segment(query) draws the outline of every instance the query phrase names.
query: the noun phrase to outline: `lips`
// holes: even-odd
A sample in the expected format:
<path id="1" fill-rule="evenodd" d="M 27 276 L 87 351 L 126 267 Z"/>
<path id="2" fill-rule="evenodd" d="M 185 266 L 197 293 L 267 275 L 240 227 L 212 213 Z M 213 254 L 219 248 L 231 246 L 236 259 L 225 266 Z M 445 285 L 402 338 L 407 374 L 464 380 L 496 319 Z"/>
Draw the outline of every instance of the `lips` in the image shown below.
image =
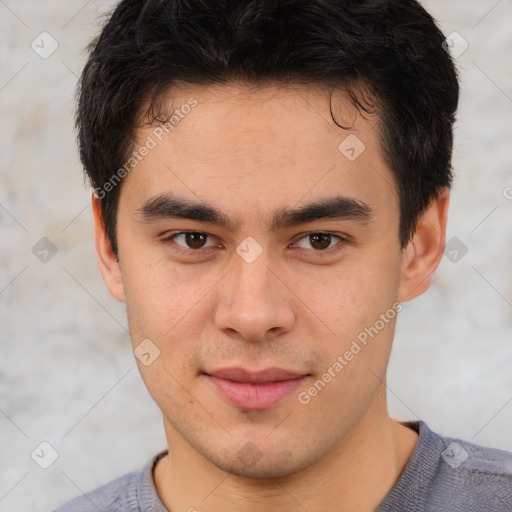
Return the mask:
<path id="1" fill-rule="evenodd" d="M 255 371 L 251 371 L 237 366 L 236 368 L 224 368 L 207 372 L 205 376 L 223 400 L 238 408 L 258 410 L 267 409 L 276 405 L 300 386 L 310 375 L 274 367 Z"/>
<path id="2" fill-rule="evenodd" d="M 249 371 L 243 368 L 237 368 L 225 368 L 208 372 L 209 375 L 224 379 L 230 380 L 236 382 L 260 384 L 283 381 L 297 378 L 303 376 L 303 374 L 274 367 L 264 369 L 257 371 Z"/>

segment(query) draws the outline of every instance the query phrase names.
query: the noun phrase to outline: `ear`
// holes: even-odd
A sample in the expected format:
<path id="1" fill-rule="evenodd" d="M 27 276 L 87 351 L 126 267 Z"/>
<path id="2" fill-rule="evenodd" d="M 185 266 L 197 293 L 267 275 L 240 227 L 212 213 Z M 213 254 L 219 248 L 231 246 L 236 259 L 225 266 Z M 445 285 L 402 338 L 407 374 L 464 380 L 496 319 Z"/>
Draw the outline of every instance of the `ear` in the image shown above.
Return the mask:
<path id="1" fill-rule="evenodd" d="M 444 252 L 446 229 L 450 192 L 448 187 L 443 187 L 437 199 L 433 200 L 428 208 L 420 218 L 415 232 L 408 245 L 402 252 L 401 280 L 399 290 L 399 302 L 406 302 L 424 293 L 429 287 L 432 281 L 434 272 L 439 264 Z"/>
<path id="2" fill-rule="evenodd" d="M 110 294 L 119 301 L 125 302 L 124 288 L 120 269 L 120 265 L 114 253 L 109 239 L 106 232 L 104 221 L 101 211 L 100 199 L 93 193 L 91 200 L 91 206 L 93 214 L 95 234 L 95 248 L 99 268 L 107 288 Z"/>

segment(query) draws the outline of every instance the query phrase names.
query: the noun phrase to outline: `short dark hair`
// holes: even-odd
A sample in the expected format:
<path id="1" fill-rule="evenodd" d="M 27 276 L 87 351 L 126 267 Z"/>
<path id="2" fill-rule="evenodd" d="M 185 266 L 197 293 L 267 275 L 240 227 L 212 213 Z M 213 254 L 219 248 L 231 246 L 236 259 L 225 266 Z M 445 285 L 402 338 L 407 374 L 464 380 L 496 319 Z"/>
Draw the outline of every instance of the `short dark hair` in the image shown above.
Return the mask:
<path id="1" fill-rule="evenodd" d="M 314 84 L 347 91 L 358 110 L 370 115 L 378 112 L 380 140 L 385 158 L 395 176 L 400 206 L 399 240 L 403 249 L 415 231 L 418 219 L 443 186 L 452 186 L 453 125 L 459 97 L 458 75 L 452 58 L 443 47 L 445 37 L 430 14 L 414 0 L 123 0 L 112 11 L 98 36 L 89 45 L 89 57 L 78 84 L 76 123 L 81 161 L 92 186 L 101 189 L 124 164 L 133 149 L 134 136 L 140 120 L 165 122 L 167 116 L 161 99 L 174 83 L 217 84 L 241 81 L 251 84 Z M 121 183 L 102 195 L 101 208 L 107 234 L 117 257 L 116 218 Z M 143 105 L 150 105 L 146 112 L 141 112 Z"/>

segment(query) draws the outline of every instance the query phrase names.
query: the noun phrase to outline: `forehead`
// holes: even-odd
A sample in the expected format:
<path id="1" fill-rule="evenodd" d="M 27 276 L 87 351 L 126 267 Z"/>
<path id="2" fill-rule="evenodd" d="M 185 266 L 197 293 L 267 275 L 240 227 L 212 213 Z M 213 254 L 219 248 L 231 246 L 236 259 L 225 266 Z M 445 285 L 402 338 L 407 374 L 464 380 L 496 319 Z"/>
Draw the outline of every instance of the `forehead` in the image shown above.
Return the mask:
<path id="1" fill-rule="evenodd" d="M 245 82 L 229 82 L 225 84 L 200 85 L 178 83 L 160 97 L 157 103 L 160 107 L 162 118 L 168 121 L 166 135 L 179 137 L 178 131 L 185 137 L 192 134 L 206 141 L 227 137 L 247 139 L 247 135 L 257 134 L 259 140 L 266 135 L 274 140 L 277 135 L 280 143 L 287 142 L 291 145 L 298 139 L 308 138 L 310 146 L 325 140 L 325 135 L 329 136 L 328 144 L 333 136 L 337 139 L 343 138 L 349 133 L 334 124 L 332 115 L 338 124 L 351 127 L 350 131 L 366 138 L 373 135 L 378 139 L 378 130 L 377 119 L 363 119 L 360 115 L 347 92 L 343 90 L 330 90 L 321 85 L 281 84 L 249 84 Z M 147 112 L 150 105 L 147 101 L 142 107 L 141 112 Z M 188 105 L 192 102 L 198 103 L 192 112 Z M 232 151 L 237 149 L 222 147 L 222 149 Z"/>
<path id="2" fill-rule="evenodd" d="M 312 199 L 327 190 L 358 198 L 367 203 L 379 191 L 394 195 L 394 179 L 382 156 L 377 119 L 364 119 L 359 113 L 346 92 L 336 91 L 332 92 L 323 87 L 298 85 L 275 85 L 257 86 L 234 82 L 220 85 L 181 84 L 172 87 L 160 100 L 167 114 L 167 123 L 142 126 L 136 133 L 135 150 L 153 140 L 152 148 L 137 166 L 138 170 L 127 175 L 141 201 L 171 188 L 191 198 L 209 199 L 225 210 L 233 203 L 259 205 L 267 198 L 273 199 L 273 204 L 290 206 L 290 199 L 296 201 L 307 195 Z M 330 111 L 337 123 L 351 129 L 345 130 L 336 125 Z"/>

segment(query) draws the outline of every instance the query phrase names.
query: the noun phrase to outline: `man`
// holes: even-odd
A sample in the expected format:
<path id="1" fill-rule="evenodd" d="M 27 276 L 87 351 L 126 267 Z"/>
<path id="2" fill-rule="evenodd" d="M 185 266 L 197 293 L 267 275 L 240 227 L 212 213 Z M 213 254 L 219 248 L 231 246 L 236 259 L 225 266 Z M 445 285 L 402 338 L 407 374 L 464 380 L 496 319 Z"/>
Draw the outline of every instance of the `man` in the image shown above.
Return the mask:
<path id="1" fill-rule="evenodd" d="M 124 0 L 117 6 L 94 44 L 80 82 L 77 122 L 81 160 L 95 192 L 92 199 L 99 266 L 109 292 L 126 305 L 132 345 L 143 380 L 162 412 L 168 449 L 150 458 L 145 466 L 62 506 L 59 511 L 325 511 L 512 511 L 512 454 L 433 433 L 424 422 L 398 422 L 389 416 L 386 403 L 386 371 L 400 305 L 426 292 L 443 253 L 451 182 L 452 129 L 459 96 L 457 73 L 433 18 L 415 1 L 300 1 Z"/>

